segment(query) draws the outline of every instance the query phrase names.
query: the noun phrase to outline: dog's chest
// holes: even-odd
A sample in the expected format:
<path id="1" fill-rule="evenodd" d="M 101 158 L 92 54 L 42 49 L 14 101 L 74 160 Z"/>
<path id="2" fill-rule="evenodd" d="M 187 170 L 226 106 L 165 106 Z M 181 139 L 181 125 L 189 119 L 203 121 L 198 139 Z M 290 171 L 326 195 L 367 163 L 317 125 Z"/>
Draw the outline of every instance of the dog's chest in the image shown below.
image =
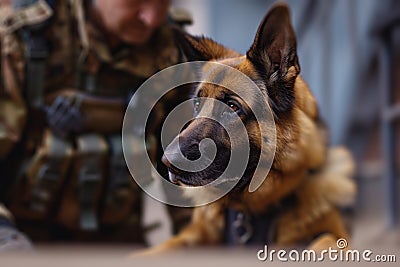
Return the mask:
<path id="1" fill-rule="evenodd" d="M 272 206 L 266 211 L 260 214 L 253 214 L 246 210 L 238 210 L 231 208 L 227 208 L 225 212 L 225 221 L 224 242 L 229 245 L 262 245 L 275 243 L 276 239 L 277 226 L 280 216 L 290 208 L 294 201 L 294 195 L 293 195 L 287 197 L 277 205 Z"/>

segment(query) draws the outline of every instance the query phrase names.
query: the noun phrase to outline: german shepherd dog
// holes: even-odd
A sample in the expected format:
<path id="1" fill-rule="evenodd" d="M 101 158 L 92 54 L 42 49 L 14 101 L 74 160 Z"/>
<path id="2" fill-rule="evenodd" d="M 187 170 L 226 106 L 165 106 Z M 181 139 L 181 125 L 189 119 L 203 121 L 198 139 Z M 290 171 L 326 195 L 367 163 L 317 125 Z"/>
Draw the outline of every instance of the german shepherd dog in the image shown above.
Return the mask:
<path id="1" fill-rule="evenodd" d="M 251 218 L 267 217 L 264 225 L 261 221 L 261 228 L 268 228 L 268 220 L 273 222 L 273 230 L 267 234 L 273 237 L 268 241 L 279 247 L 299 246 L 320 250 L 330 247 L 335 248 L 339 238 L 349 238 L 340 210 L 344 206 L 350 205 L 354 199 L 356 188 L 352 178 L 354 167 L 352 158 L 345 148 L 328 148 L 328 134 L 319 115 L 316 101 L 310 90 L 299 74 L 300 67 L 296 50 L 296 37 L 291 25 L 288 7 L 284 4 L 276 4 L 265 16 L 259 27 L 252 45 L 244 56 L 205 37 L 195 37 L 181 31 L 176 31 L 176 36 L 189 60 L 218 62 L 236 69 L 247 75 L 261 90 L 265 90 L 268 97 L 268 104 L 272 109 L 276 130 L 276 150 L 272 165 L 267 177 L 256 191 L 250 193 L 248 188 L 260 155 L 259 146 L 264 134 L 249 111 L 249 107 L 224 87 L 200 82 L 194 92 L 195 97 L 213 98 L 224 102 L 240 117 L 249 135 L 250 155 L 246 170 L 235 188 L 224 197 L 210 204 L 194 209 L 191 222 L 184 230 L 166 242 L 147 251 L 151 253 L 166 251 L 176 248 L 195 245 L 214 244 L 222 244 L 226 239 L 226 233 L 231 223 L 227 218 L 227 209 Z M 199 153 L 197 148 L 191 144 L 198 144 L 203 138 L 211 138 L 222 151 L 232 149 L 222 126 L 203 118 L 196 118 L 179 134 L 180 146 L 168 146 L 164 153 L 175 153 L 179 148 L 184 156 Z M 212 164 L 219 164 L 214 168 L 210 168 L 198 173 L 185 172 L 174 166 L 176 162 L 164 156 L 163 161 L 168 168 L 171 182 L 186 186 L 200 186 L 210 182 L 220 175 L 220 166 L 226 166 L 230 153 L 218 152 Z M 261 235 L 259 229 L 253 229 L 247 235 Z M 244 94 L 247 88 L 239 88 Z"/>

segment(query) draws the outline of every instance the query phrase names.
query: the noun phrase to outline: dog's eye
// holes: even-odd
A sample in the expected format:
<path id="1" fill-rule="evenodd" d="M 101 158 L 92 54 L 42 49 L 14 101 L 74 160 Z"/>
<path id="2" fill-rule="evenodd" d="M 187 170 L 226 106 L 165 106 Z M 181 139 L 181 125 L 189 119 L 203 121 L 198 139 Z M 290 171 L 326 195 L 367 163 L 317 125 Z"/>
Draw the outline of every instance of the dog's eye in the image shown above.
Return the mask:
<path id="1" fill-rule="evenodd" d="M 232 111 L 236 112 L 240 110 L 240 109 L 239 105 L 234 101 L 230 100 L 227 102 L 227 104 Z"/>

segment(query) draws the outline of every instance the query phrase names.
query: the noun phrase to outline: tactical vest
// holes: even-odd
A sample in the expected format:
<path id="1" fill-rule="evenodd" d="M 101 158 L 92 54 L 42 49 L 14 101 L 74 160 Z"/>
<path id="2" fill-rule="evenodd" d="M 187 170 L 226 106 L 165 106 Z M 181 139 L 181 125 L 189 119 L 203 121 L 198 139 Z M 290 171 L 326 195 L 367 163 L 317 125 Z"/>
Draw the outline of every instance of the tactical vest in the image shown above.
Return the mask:
<path id="1" fill-rule="evenodd" d="M 90 133 L 77 136 L 72 141 L 59 138 L 48 129 L 39 129 L 39 134 L 35 133 L 26 137 L 25 144 L 34 148 L 29 152 L 24 152 L 27 156 L 17 175 L 18 179 L 14 184 L 9 205 L 12 212 L 20 224 L 32 225 L 36 220 L 56 227 L 58 233 L 60 228 L 75 232 L 102 232 L 104 236 L 117 240 L 128 240 L 143 243 L 143 230 L 140 222 L 142 211 L 141 194 L 139 188 L 132 180 L 124 160 L 120 133 L 105 135 Z M 88 25 L 81 1 L 63 1 L 54 6 L 46 5 L 45 1 L 16 1 L 16 6 L 20 10 L 35 10 L 39 12 L 54 12 L 55 16 L 48 15 L 32 25 L 21 28 L 26 47 L 25 53 L 26 69 L 25 95 L 31 109 L 36 109 L 43 105 L 47 94 L 57 91 L 57 86 L 76 88 L 92 96 L 115 97 L 127 99 L 154 70 L 144 68 L 142 76 L 140 64 L 145 60 L 139 55 L 137 65 L 112 58 L 99 41 L 96 51 L 92 49 L 87 29 Z M 160 65 L 160 69 L 178 62 L 177 50 L 170 60 Z M 129 57 L 129 52 L 114 56 L 122 58 Z M 149 136 L 148 143 L 155 143 L 154 137 Z M 41 128 L 28 123 L 28 128 Z M 149 149 L 154 149 L 154 145 L 150 145 Z M 132 143 L 136 140 L 126 140 Z"/>

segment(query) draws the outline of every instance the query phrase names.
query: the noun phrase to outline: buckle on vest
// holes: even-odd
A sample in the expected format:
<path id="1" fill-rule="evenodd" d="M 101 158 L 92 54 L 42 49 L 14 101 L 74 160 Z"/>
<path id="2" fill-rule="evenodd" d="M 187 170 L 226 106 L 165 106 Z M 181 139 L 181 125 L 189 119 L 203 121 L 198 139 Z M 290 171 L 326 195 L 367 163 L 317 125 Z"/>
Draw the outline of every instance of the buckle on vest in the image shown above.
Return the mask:
<path id="1" fill-rule="evenodd" d="M 87 230 L 97 230 L 98 224 L 96 213 L 96 194 L 99 183 L 101 179 L 101 173 L 94 168 L 84 166 L 80 171 L 78 179 L 79 181 L 79 197 L 81 212 L 80 221 L 80 225 L 82 229 Z"/>
<path id="2" fill-rule="evenodd" d="M 253 234 L 253 228 L 250 222 L 249 217 L 248 215 L 242 212 L 238 212 L 237 215 L 232 224 L 232 236 L 236 244 L 244 245 L 245 244 L 249 241 Z"/>
<path id="3" fill-rule="evenodd" d="M 101 183 L 104 173 L 102 166 L 107 152 L 107 145 L 103 137 L 95 134 L 80 135 L 77 140 L 77 151 L 79 160 L 79 168 L 77 173 L 80 211 L 80 228 L 83 230 L 97 230 L 98 226 L 97 210 L 99 198 L 98 194 L 100 189 Z"/>
<path id="4" fill-rule="evenodd" d="M 51 195 L 57 187 L 60 180 L 60 173 L 57 167 L 59 164 L 55 161 L 51 163 L 46 163 L 40 167 L 37 176 L 37 183 L 31 192 L 33 197 L 30 206 L 31 209 L 36 211 L 43 212 L 47 209 L 52 196 Z"/>

